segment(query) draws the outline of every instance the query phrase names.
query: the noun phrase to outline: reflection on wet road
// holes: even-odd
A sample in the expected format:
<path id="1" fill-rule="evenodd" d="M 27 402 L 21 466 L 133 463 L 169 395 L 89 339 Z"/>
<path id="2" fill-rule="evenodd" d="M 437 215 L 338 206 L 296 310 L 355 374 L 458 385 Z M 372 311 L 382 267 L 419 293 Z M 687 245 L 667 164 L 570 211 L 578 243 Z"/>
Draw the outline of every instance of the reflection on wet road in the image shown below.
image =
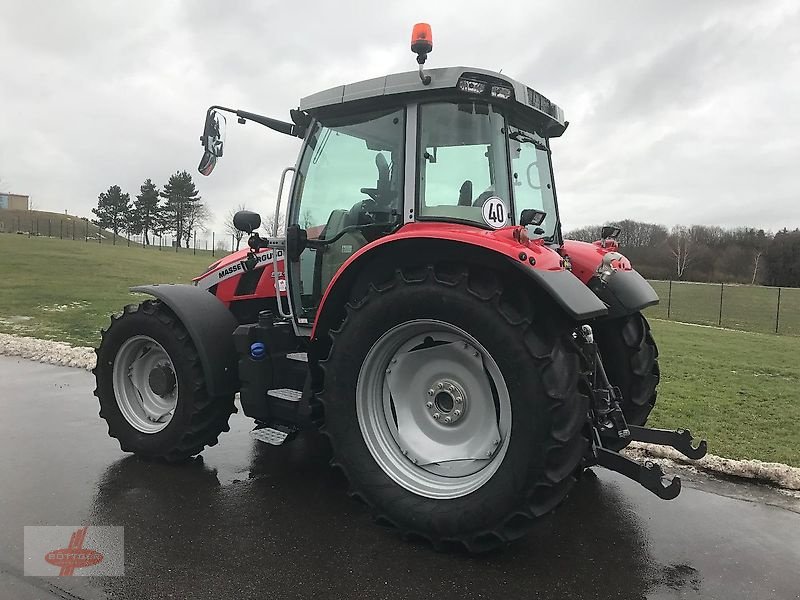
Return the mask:
<path id="1" fill-rule="evenodd" d="M 34 598 L 63 589 L 83 598 L 237 598 L 241 597 L 404 598 L 797 598 L 800 586 L 800 515 L 777 507 L 734 499 L 687 486 L 677 501 L 663 502 L 616 475 L 602 471 L 584 477 L 566 503 L 541 530 L 500 553 L 482 557 L 436 553 L 427 545 L 402 542 L 393 532 L 374 525 L 362 507 L 346 497 L 342 478 L 327 467 L 329 449 L 318 435 L 303 436 L 285 447 L 271 448 L 249 439 L 250 421 L 235 414 L 231 433 L 222 435 L 221 443 L 187 465 L 177 467 L 145 462 L 121 453 L 97 416 L 89 373 L 0 357 L 0 449 L 0 597 Z M 124 525 L 126 576 L 121 578 L 21 579 L 23 525 Z M 747 486 L 739 486 L 738 494 L 747 496 Z"/>

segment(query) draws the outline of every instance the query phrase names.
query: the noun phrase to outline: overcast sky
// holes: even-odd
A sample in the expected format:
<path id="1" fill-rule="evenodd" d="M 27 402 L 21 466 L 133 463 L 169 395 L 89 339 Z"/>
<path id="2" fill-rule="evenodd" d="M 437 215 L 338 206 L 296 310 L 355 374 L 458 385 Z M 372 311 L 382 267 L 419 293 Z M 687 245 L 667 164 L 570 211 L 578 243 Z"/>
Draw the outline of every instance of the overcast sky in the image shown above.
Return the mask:
<path id="1" fill-rule="evenodd" d="M 146 177 L 161 186 L 175 170 L 189 170 L 214 215 L 218 232 L 226 212 L 241 201 L 265 214 L 273 208 L 280 170 L 295 162 L 299 141 L 252 124 L 242 127 L 229 120 L 225 157 L 209 179 L 196 172 L 201 152 L 199 141 L 206 106 L 217 103 L 286 119 L 300 97 L 339 84 L 416 68 L 409 46 L 410 30 L 417 20 L 432 23 L 435 47 L 428 66 L 466 65 L 500 70 L 530 85 L 564 108 L 571 127 L 553 146 L 561 214 L 566 228 L 627 218 L 674 224 L 746 225 L 773 229 L 800 226 L 800 1 L 625 1 L 543 2 L 537 1 L 373 2 L 72 1 L 0 0 L 0 190 L 29 194 L 38 209 L 89 215 L 99 193 L 117 183 L 133 197 Z"/>

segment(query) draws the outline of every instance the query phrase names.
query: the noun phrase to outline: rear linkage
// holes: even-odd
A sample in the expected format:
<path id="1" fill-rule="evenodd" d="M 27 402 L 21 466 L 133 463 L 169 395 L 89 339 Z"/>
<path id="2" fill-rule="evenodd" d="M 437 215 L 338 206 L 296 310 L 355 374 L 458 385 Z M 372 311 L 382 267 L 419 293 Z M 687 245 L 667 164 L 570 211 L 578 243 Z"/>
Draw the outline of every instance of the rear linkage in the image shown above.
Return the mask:
<path id="1" fill-rule="evenodd" d="M 620 403 L 622 399 L 620 389 L 610 384 L 590 325 L 582 325 L 573 335 L 583 358 L 591 390 L 590 425 L 592 429 L 592 449 L 586 466 L 598 465 L 619 473 L 639 483 L 662 499 L 673 499 L 680 494 L 681 482 L 678 476 L 667 477 L 660 466 L 649 461 L 643 465 L 605 446 L 604 440 L 622 439 L 672 447 L 690 459 L 698 460 L 707 454 L 707 444 L 705 440 L 699 442 L 697 447 L 692 446 L 692 434 L 684 428 L 674 431 L 627 425 Z"/>

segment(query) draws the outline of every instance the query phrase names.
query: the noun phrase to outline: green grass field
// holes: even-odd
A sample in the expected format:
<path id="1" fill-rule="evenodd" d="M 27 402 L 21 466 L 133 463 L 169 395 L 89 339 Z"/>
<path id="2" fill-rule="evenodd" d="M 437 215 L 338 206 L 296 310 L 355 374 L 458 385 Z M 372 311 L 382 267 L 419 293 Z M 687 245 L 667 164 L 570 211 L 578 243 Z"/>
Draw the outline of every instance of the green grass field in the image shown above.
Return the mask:
<path id="1" fill-rule="evenodd" d="M 165 249 L 103 245 L 79 241 L 35 238 L 6 234 L 0 236 L 0 281 L 0 332 L 64 341 L 76 345 L 97 345 L 100 328 L 106 325 L 110 315 L 137 299 L 127 291 L 131 285 L 155 283 L 188 283 L 191 278 L 201 273 L 214 260 L 207 251 L 193 255 L 191 250 L 174 251 Z"/>
<path id="2" fill-rule="evenodd" d="M 697 436 L 707 436 L 712 453 L 734 458 L 754 458 L 800 465 L 800 337 L 726 330 L 682 324 L 658 319 L 662 307 L 648 310 L 661 354 L 662 378 L 658 403 L 651 420 L 652 425 L 674 428 L 687 427 Z M 4 284 L 0 288 L 0 332 L 66 341 L 76 345 L 97 345 L 100 328 L 107 324 L 109 315 L 128 303 L 139 301 L 127 291 L 130 285 L 149 283 L 187 282 L 214 260 L 209 256 L 193 256 L 190 251 L 175 252 L 28 237 L 0 234 L 0 275 Z M 707 314 L 709 322 L 716 324 L 716 318 L 702 295 L 687 300 L 685 312 L 672 315 L 675 319 L 694 320 Z M 759 306 L 759 296 L 753 295 L 745 304 L 744 314 Z M 703 286 L 693 286 L 692 291 L 701 294 Z M 742 318 L 742 327 L 752 323 Z M 747 288 L 763 294 L 758 288 Z"/>
<path id="3" fill-rule="evenodd" d="M 650 425 L 670 428 L 687 427 L 697 436 L 708 438 L 711 453 L 732 458 L 754 458 L 800 466 L 800 337 L 775 335 L 710 328 L 651 319 L 653 334 L 659 346 L 662 375 L 657 404 L 650 421 Z"/>

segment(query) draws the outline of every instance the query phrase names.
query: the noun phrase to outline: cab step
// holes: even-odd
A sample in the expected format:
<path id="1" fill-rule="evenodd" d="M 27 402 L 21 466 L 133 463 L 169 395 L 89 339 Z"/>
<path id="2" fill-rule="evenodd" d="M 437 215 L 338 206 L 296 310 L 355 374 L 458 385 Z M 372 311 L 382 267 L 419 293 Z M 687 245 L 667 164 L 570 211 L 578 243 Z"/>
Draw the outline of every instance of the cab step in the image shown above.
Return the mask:
<path id="1" fill-rule="evenodd" d="M 295 433 L 296 429 L 281 425 L 259 425 L 251 433 L 252 437 L 257 440 L 271 445 L 278 446 L 283 444 L 291 434 Z"/>
<path id="2" fill-rule="evenodd" d="M 308 362 L 308 357 L 306 352 L 293 352 L 287 354 L 286 357 L 288 360 L 306 363 Z"/>
<path id="3" fill-rule="evenodd" d="M 267 395 L 273 398 L 294 402 L 299 402 L 302 398 L 303 391 L 286 388 L 280 388 L 278 389 L 274 389 L 268 390 Z"/>

